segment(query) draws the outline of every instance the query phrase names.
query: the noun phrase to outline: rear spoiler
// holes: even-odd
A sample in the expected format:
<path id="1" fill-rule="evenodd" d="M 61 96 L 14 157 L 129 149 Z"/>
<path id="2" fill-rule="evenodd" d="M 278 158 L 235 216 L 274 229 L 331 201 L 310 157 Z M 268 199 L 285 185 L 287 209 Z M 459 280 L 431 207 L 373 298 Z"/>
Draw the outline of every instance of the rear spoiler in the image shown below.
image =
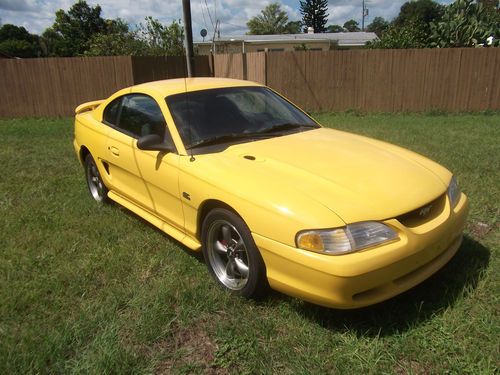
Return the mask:
<path id="1" fill-rule="evenodd" d="M 81 114 L 81 113 L 93 110 L 99 106 L 105 100 L 96 100 L 98 101 L 93 101 L 82 104 L 75 108 L 75 114 Z"/>

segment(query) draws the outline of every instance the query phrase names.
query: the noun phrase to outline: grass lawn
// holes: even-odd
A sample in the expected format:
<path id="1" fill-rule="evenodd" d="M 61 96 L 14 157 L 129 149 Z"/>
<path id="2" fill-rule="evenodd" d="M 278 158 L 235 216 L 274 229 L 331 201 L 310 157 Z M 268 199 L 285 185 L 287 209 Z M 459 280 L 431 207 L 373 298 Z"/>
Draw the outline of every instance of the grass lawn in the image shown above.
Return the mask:
<path id="1" fill-rule="evenodd" d="M 500 115 L 389 115 L 321 114 L 317 117 L 323 124 L 393 142 L 428 156 L 454 171 L 472 204 L 464 244 L 445 268 L 416 288 L 382 304 L 354 311 L 339 311 L 319 307 L 276 293 L 259 303 L 229 296 L 210 279 L 204 263 L 183 247 L 137 217 L 116 205 L 97 206 L 89 197 L 81 168 L 72 150 L 72 119 L 32 119 L 0 120 L 0 293 L 0 373 L 191 373 L 240 374 L 244 373 L 433 374 L 492 374 L 500 369 L 499 269 L 500 243 L 499 207 L 500 171 Z"/>

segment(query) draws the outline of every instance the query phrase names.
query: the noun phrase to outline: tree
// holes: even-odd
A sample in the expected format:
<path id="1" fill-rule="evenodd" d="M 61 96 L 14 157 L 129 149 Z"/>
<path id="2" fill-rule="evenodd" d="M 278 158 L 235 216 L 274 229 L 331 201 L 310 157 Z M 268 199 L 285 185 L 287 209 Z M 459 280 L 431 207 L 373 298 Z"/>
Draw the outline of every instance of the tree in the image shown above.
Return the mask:
<path id="1" fill-rule="evenodd" d="M 8 55 L 15 57 L 27 58 L 40 56 L 42 53 L 39 42 L 39 38 L 37 35 L 31 34 L 23 27 L 10 24 L 4 24 L 0 29 L 0 51 Z"/>
<path id="2" fill-rule="evenodd" d="M 476 3 L 472 0 L 458 0 L 446 7 L 444 15 L 440 21 L 431 23 L 431 46 L 436 47 L 472 47 L 485 43 L 488 37 L 493 36 L 496 40 L 495 45 L 499 45 L 498 40 L 500 36 L 500 15 L 496 12 L 492 12 L 481 3 Z"/>
<path id="3" fill-rule="evenodd" d="M 390 25 L 379 40 L 376 40 L 367 44 L 369 48 L 386 49 L 396 49 L 419 48 L 423 48 L 427 46 L 427 34 L 416 21 L 408 21 L 408 23 L 400 27 L 393 24 Z"/>
<path id="4" fill-rule="evenodd" d="M 499 20 L 500 18 L 500 0 L 477 0 L 477 3 L 482 5 L 486 10 L 489 14 L 489 18 L 490 17 L 494 20 Z"/>
<path id="5" fill-rule="evenodd" d="M 328 18 L 329 14 L 327 13 L 328 9 L 328 0 L 300 0 L 300 12 L 302 16 L 302 23 L 305 27 L 305 33 L 309 27 L 313 28 L 315 33 L 322 33 L 326 31 L 326 25 Z"/>
<path id="6" fill-rule="evenodd" d="M 42 34 L 40 39 L 40 43 L 43 53 L 43 55 L 48 56 L 60 56 L 61 51 L 64 49 L 63 44 L 62 36 L 58 33 L 52 28 L 47 28 Z"/>
<path id="7" fill-rule="evenodd" d="M 183 40 L 184 40 L 183 29 L 179 21 L 174 21 L 169 25 L 164 25 L 156 19 L 150 17 L 146 17 L 145 22 L 138 25 L 135 30 L 130 30 L 128 25 L 122 19 L 111 20 L 107 20 L 107 31 L 93 36 L 89 44 L 89 48 L 84 55 L 91 56 L 131 55 L 148 56 L 179 56 L 184 54 Z"/>
<path id="8" fill-rule="evenodd" d="M 101 16 L 101 8 L 98 4 L 94 7 L 89 6 L 84 0 L 79 0 L 71 7 L 67 13 L 60 8 L 56 13 L 56 18 L 54 24 L 43 33 L 44 40 L 51 55 L 64 56 L 76 56 L 81 55 L 87 50 L 90 41 L 93 36 L 106 31 L 106 22 Z"/>
<path id="9" fill-rule="evenodd" d="M 375 17 L 371 23 L 367 26 L 366 30 L 370 32 L 374 32 L 379 37 L 381 37 L 388 28 L 389 26 L 389 22 L 387 21 L 382 17 Z"/>
<path id="10" fill-rule="evenodd" d="M 146 42 L 138 38 L 138 31 L 133 31 L 129 30 L 129 26 L 122 20 L 119 18 L 114 20 L 107 20 L 106 32 L 97 34 L 94 35 L 89 42 L 89 48 L 83 53 L 87 56 L 115 56 L 138 55 L 148 55 L 148 50 Z"/>
<path id="11" fill-rule="evenodd" d="M 406 24 L 411 21 L 419 23 L 428 24 L 433 21 L 437 19 L 441 18 L 444 12 L 444 6 L 441 5 L 432 0 L 418 0 L 414 1 L 409 1 L 403 4 L 400 9 L 398 16 L 394 19 L 393 23 L 397 26 L 402 26 Z"/>
<path id="12" fill-rule="evenodd" d="M 301 21 L 289 21 L 285 27 L 285 33 L 288 34 L 296 34 L 301 33 L 302 24 Z"/>
<path id="13" fill-rule="evenodd" d="M 285 11 L 282 10 L 279 3 L 272 3 L 263 9 L 260 14 L 252 18 L 247 22 L 247 26 L 250 30 L 248 34 L 255 35 L 267 35 L 287 33 L 288 17 Z"/>
<path id="14" fill-rule="evenodd" d="M 332 33 L 336 33 L 343 32 L 344 30 L 344 28 L 342 26 L 334 24 L 335 25 L 329 25 L 327 28 L 327 32 Z"/>
<path id="15" fill-rule="evenodd" d="M 385 31 L 379 35 L 379 40 L 369 43 L 369 46 L 373 48 L 423 48 L 428 46 L 431 32 L 430 27 L 430 22 L 441 19 L 444 10 L 443 6 L 431 0 L 417 0 L 415 1 L 409 1 L 403 4 L 398 15 Z"/>
<path id="16" fill-rule="evenodd" d="M 500 1 L 498 0 L 477 0 L 477 2 L 482 4 L 485 8 L 496 10 L 498 10 L 499 5 Z"/>
<path id="17" fill-rule="evenodd" d="M 304 43 L 299 44 L 301 45 L 295 46 L 293 47 L 295 51 L 308 51 L 307 45 Z"/>
<path id="18" fill-rule="evenodd" d="M 149 16 L 145 18 L 146 24 L 140 24 L 137 33 L 138 38 L 145 43 L 146 47 L 144 54 L 158 56 L 179 56 L 184 55 L 184 47 L 183 43 L 184 39 L 184 30 L 181 25 L 181 21 L 173 21 L 170 25 L 166 26 L 162 24 L 156 19 Z"/>
<path id="19" fill-rule="evenodd" d="M 358 22 L 352 19 L 347 21 L 346 21 L 343 26 L 344 29 L 348 32 L 356 32 L 360 31 L 359 24 Z"/>

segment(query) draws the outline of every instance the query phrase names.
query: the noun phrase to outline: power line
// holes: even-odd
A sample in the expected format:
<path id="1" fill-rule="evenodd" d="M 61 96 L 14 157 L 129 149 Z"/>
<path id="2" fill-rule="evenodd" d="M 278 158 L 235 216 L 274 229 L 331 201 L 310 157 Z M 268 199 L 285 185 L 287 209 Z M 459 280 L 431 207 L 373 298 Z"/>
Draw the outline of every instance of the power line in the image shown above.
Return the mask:
<path id="1" fill-rule="evenodd" d="M 232 24 L 228 22 L 222 21 L 219 22 L 222 24 L 224 24 L 240 28 L 245 28 L 243 27 L 241 26 L 243 25 L 238 25 Z"/>
<path id="2" fill-rule="evenodd" d="M 217 21 L 217 0 L 214 0 L 214 17 Z"/>
<path id="3" fill-rule="evenodd" d="M 206 21 L 205 15 L 204 13 L 202 0 L 200 0 L 200 5 L 202 13 L 202 15 L 204 23 L 205 28 L 208 28 Z"/>
<path id="4" fill-rule="evenodd" d="M 207 7 L 207 12 L 209 16 L 212 26 L 214 29 L 215 31 L 215 28 L 213 20 L 208 6 L 207 1 L 208 0 L 203 0 L 205 1 L 206 9 Z"/>

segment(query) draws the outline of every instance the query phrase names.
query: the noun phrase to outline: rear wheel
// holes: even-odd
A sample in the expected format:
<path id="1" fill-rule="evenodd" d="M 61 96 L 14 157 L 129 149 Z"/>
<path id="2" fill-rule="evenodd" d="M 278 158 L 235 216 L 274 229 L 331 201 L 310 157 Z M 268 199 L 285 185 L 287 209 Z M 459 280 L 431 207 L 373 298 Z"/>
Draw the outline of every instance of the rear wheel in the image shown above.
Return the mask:
<path id="1" fill-rule="evenodd" d="M 234 213 L 225 209 L 214 209 L 208 214 L 203 222 L 202 231 L 203 254 L 206 263 L 211 273 L 219 284 L 233 293 L 247 297 L 257 298 L 262 296 L 267 292 L 268 288 L 264 263 L 248 228 L 242 219 Z"/>
<path id="2" fill-rule="evenodd" d="M 100 203 L 106 202 L 108 199 L 107 194 L 108 190 L 104 184 L 101 177 L 96 164 L 92 156 L 89 153 L 85 158 L 85 163 L 84 161 L 85 169 L 86 179 L 89 191 L 94 200 Z"/>

